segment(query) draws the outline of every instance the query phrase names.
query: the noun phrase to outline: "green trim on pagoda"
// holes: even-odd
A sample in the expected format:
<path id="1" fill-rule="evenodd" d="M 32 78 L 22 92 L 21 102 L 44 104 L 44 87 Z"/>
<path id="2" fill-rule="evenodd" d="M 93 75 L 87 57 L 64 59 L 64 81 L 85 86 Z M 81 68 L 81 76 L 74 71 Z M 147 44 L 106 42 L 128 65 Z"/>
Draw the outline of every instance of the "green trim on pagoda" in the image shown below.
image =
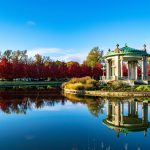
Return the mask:
<path id="1" fill-rule="evenodd" d="M 119 51 L 115 52 L 115 49 L 114 51 L 110 51 L 110 49 L 104 57 L 106 58 L 111 56 L 120 55 L 135 55 L 133 56 L 137 55 L 140 56 L 138 55 L 143 56 L 150 56 L 150 54 L 148 54 L 146 50 L 139 50 L 134 48 L 128 47 L 126 44 L 126 46 L 119 49 L 117 46 L 117 49 L 121 51 L 117 52 Z"/>

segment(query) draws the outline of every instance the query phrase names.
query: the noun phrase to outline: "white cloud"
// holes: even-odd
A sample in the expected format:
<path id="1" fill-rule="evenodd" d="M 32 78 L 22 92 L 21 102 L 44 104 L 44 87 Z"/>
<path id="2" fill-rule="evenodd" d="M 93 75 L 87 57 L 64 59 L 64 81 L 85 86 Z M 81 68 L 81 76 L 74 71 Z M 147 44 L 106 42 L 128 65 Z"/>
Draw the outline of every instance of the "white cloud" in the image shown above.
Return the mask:
<path id="1" fill-rule="evenodd" d="M 40 54 L 44 56 L 52 54 L 61 53 L 62 50 L 58 48 L 35 48 L 31 50 L 28 50 L 28 56 L 33 57 L 36 55 L 34 54 Z"/>
<path id="2" fill-rule="evenodd" d="M 48 56 L 53 60 L 58 60 L 67 62 L 70 61 L 76 61 L 80 63 L 81 63 L 85 60 L 87 55 L 88 55 L 88 51 L 76 52 L 78 53 L 73 52 L 73 50 L 69 49 L 71 50 L 66 49 L 56 48 L 35 48 L 33 49 L 28 51 L 28 56 L 30 57 L 34 57 L 36 53 L 37 54 L 40 54 L 44 56 Z"/>
<path id="3" fill-rule="evenodd" d="M 80 63 L 82 63 L 86 58 L 88 54 L 88 52 L 83 52 L 79 53 L 75 53 L 69 54 L 71 53 L 65 53 L 67 54 L 57 57 L 53 57 L 54 60 L 58 60 L 67 62 L 70 61 L 76 61 Z"/>
<path id="4" fill-rule="evenodd" d="M 35 26 L 37 24 L 33 21 L 27 21 L 27 25 L 31 26 Z"/>

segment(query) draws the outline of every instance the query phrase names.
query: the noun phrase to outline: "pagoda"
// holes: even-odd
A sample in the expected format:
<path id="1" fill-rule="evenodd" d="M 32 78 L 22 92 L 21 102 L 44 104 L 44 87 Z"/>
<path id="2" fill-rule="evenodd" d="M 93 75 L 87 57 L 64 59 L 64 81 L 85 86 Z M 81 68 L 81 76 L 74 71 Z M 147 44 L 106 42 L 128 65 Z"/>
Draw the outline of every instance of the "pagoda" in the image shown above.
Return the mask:
<path id="1" fill-rule="evenodd" d="M 132 80 L 136 81 L 139 80 L 144 81 L 148 81 L 147 64 L 147 57 L 150 56 L 147 52 L 146 46 L 144 43 L 144 48 L 141 50 L 140 50 L 126 46 L 128 45 L 126 43 L 125 46 L 121 48 L 119 48 L 119 44 L 117 44 L 116 47 L 116 49 L 112 51 L 111 52 L 110 48 L 104 57 L 106 65 L 106 76 L 105 80 L 109 81 L 110 80 Z M 123 64 L 126 64 L 128 69 L 128 73 L 126 77 L 123 74 Z M 138 72 L 137 74 L 138 65 L 141 69 L 141 78 L 138 77 Z"/>

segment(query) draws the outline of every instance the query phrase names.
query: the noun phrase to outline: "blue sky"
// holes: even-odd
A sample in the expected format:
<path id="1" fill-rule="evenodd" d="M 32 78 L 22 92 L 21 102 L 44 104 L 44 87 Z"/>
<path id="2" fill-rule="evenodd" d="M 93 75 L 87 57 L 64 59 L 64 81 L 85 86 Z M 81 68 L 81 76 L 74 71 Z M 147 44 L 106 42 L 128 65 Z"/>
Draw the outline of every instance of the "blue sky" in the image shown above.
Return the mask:
<path id="1" fill-rule="evenodd" d="M 89 51 L 95 46 L 99 46 L 103 50 L 107 51 L 108 47 L 109 48 L 113 49 L 118 42 L 122 47 L 126 42 L 129 46 L 141 49 L 143 48 L 143 44 L 146 43 L 148 48 L 150 48 L 150 0 L 0 0 L 0 50 L 3 51 L 7 49 L 17 50 L 18 49 L 22 50 L 26 49 L 29 51 L 29 55 L 32 56 L 37 53 L 41 53 L 43 55 L 49 55 L 52 59 L 69 60 L 74 60 L 81 61 L 85 59 Z"/>

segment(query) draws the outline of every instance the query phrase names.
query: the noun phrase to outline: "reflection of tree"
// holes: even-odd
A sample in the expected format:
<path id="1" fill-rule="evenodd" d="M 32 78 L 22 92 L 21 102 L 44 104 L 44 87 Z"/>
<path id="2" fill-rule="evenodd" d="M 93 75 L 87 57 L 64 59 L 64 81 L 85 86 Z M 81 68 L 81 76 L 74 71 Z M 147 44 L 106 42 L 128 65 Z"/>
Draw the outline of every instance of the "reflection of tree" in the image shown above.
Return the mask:
<path id="1" fill-rule="evenodd" d="M 99 114 L 103 114 L 104 102 L 103 101 L 99 102 L 99 101 L 92 99 L 94 100 L 87 101 L 87 105 L 89 110 L 91 113 L 92 114 L 97 117 L 98 117 Z"/>
<path id="2" fill-rule="evenodd" d="M 104 100 L 99 98 L 91 97 L 83 97 L 71 94 L 65 93 L 65 96 L 70 100 L 75 103 L 79 102 L 82 103 L 87 104 L 87 106 L 92 115 L 96 116 L 97 118 L 99 114 L 103 114 L 104 102 Z"/>
<path id="3" fill-rule="evenodd" d="M 80 97 L 73 95 L 64 95 L 68 98 L 67 99 L 66 98 L 58 92 L 56 91 L 42 91 L 36 90 L 38 91 L 0 91 L 0 109 L 4 112 L 8 114 L 14 113 L 19 114 L 26 114 L 27 112 L 27 110 L 32 110 L 33 108 L 40 109 L 45 108 L 43 107 L 48 106 L 52 107 L 59 103 L 62 105 L 65 105 L 66 101 L 68 99 L 69 100 L 73 103 L 81 103 L 86 104 L 91 114 L 97 117 L 101 113 L 103 113 L 104 103 L 104 101 L 99 98 L 87 97 Z"/>
<path id="4" fill-rule="evenodd" d="M 37 100 L 39 101 L 35 101 L 35 108 L 39 109 L 44 107 L 44 101 L 42 100 Z"/>
<path id="5" fill-rule="evenodd" d="M 30 105 L 29 106 L 28 101 L 24 102 L 23 100 L 22 102 L 18 101 L 20 102 L 16 101 L 12 102 L 8 101 L 4 101 L 6 100 L 2 101 L 1 100 L 0 107 L 2 111 L 8 114 L 14 113 L 19 114 L 25 114 L 27 109 L 29 109 Z"/>
<path id="6" fill-rule="evenodd" d="M 59 92 L 53 91 L 32 91 L 34 92 L 26 91 L 0 91 L 0 109 L 4 112 L 8 114 L 14 113 L 19 114 L 26 114 L 27 110 L 31 110 L 33 107 L 37 109 L 40 109 L 46 106 L 51 106 L 51 107 L 58 103 L 65 104 L 66 101 L 64 100 L 65 98 Z"/>

